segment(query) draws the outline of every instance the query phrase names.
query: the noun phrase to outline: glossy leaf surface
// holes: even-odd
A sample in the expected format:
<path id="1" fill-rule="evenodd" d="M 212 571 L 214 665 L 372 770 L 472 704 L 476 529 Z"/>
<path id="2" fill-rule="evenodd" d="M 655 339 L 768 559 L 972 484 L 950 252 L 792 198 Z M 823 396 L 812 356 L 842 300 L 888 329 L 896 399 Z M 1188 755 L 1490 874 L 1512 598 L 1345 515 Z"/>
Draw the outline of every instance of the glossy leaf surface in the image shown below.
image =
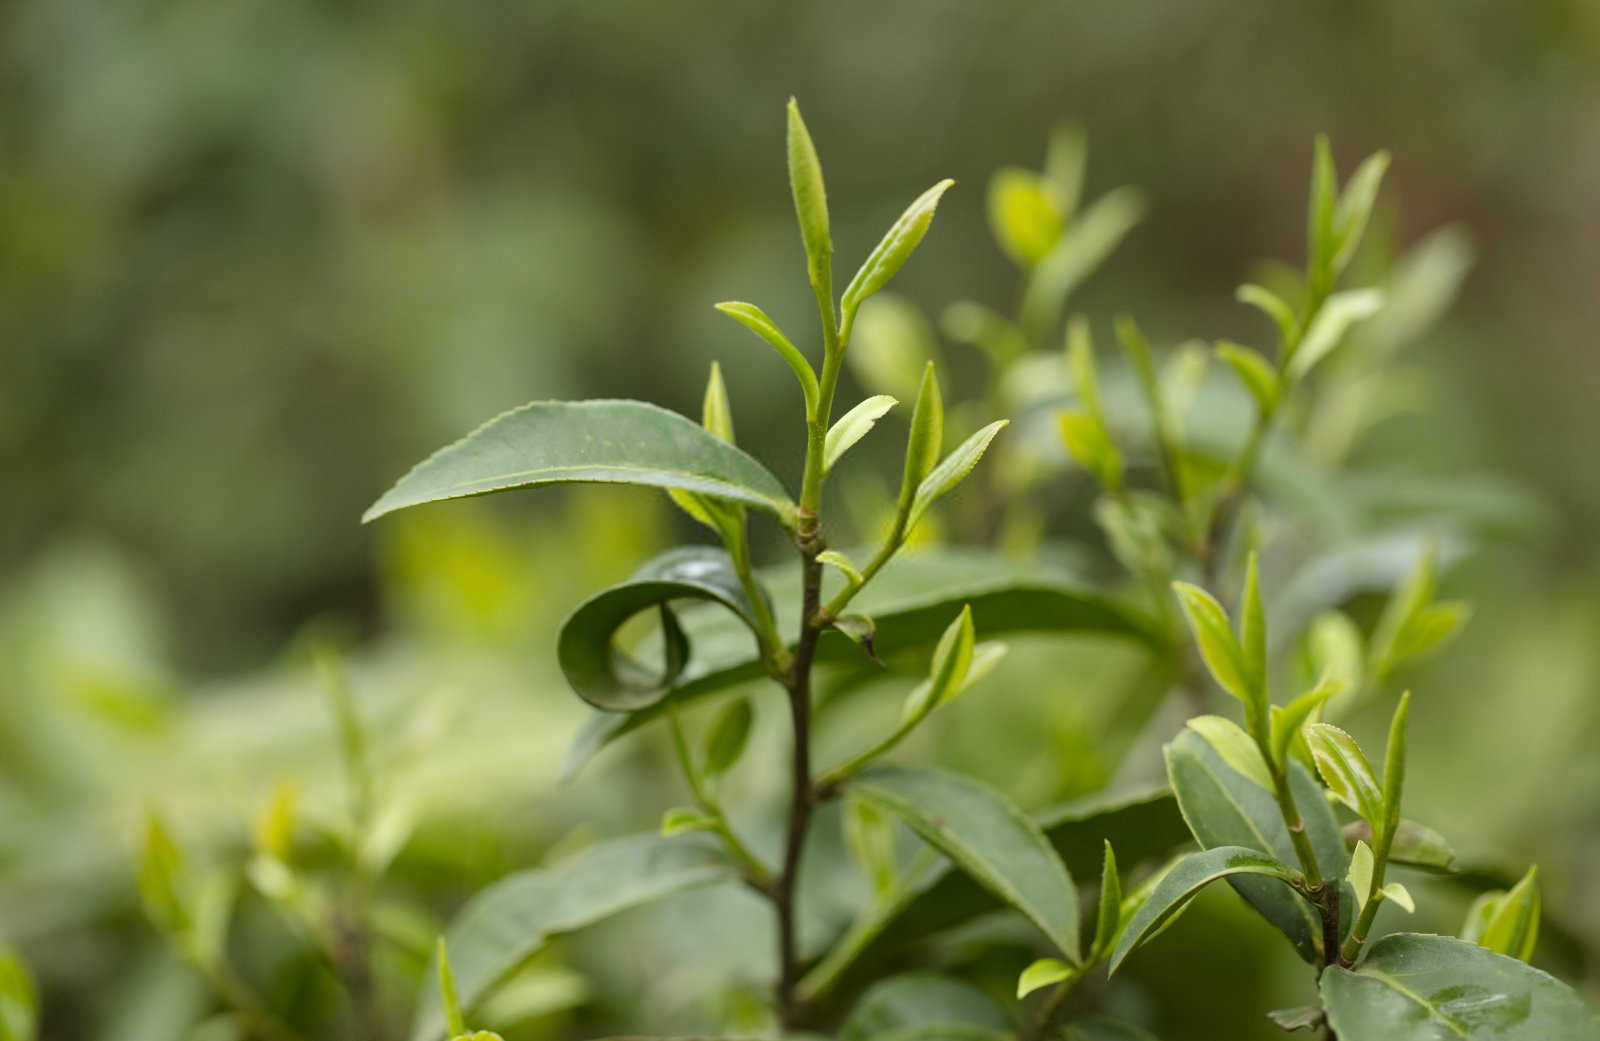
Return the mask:
<path id="1" fill-rule="evenodd" d="M 782 483 L 753 458 L 681 415 L 644 402 L 617 400 L 575 402 L 535 402 L 504 413 L 419 463 L 363 514 L 364 523 L 405 507 L 517 488 L 569 482 L 623 483 L 686 491 L 739 502 L 784 517 L 793 509 Z"/>
<path id="2" fill-rule="evenodd" d="M 1354 969 L 1331 968 L 1322 975 L 1321 990 L 1332 1028 L 1342 1041 L 1591 1041 L 1600 1038 L 1600 1025 L 1573 990 L 1552 977 L 1521 962 L 1453 938 L 1420 934 L 1395 934 L 1377 941 Z"/>
<path id="3" fill-rule="evenodd" d="M 1074 962 L 1079 948 L 1077 895 L 1072 878 L 1039 826 L 1002 794 L 973 779 L 941 771 L 876 765 L 851 781 L 851 792 L 902 818 L 913 830 L 986 888 L 1025 915 Z"/>

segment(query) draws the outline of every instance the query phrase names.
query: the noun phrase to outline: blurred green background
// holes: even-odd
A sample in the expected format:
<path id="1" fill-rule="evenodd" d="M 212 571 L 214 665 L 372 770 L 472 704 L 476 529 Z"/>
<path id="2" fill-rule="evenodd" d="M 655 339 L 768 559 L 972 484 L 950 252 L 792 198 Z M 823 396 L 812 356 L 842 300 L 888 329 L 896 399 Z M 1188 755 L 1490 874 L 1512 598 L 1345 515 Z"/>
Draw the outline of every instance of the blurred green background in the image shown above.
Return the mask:
<path id="1" fill-rule="evenodd" d="M 840 267 L 851 267 L 910 198 L 942 175 L 957 178 L 931 235 L 895 287 L 933 312 L 957 297 L 1009 302 L 1015 277 L 984 226 L 983 185 L 999 165 L 1038 166 L 1051 127 L 1075 119 L 1091 138 L 1089 196 L 1126 183 L 1145 190 L 1147 217 L 1072 303 L 1099 326 L 1130 310 L 1157 341 L 1261 335 L 1231 291 L 1261 257 L 1300 257 L 1311 136 L 1328 131 L 1342 170 L 1379 146 L 1393 150 L 1383 233 L 1401 245 L 1446 222 L 1467 227 L 1478 260 L 1456 307 L 1415 351 L 1435 380 L 1428 414 L 1390 423 L 1378 438 L 1422 470 L 1509 476 L 1538 502 L 1535 519 L 1481 545 L 1449 582 L 1478 612 L 1452 652 L 1415 678 L 1413 805 L 1464 848 L 1543 868 L 1547 911 L 1567 937 L 1548 964 L 1600 987 L 1600 756 L 1600 466 L 1600 292 L 1600 6 L 1587 2 L 1005 2 L 768 3 L 26 0 L 0 7 L 0 883 L 0 929 L 42 977 L 48 1038 L 186 1038 L 210 1000 L 140 919 L 129 864 L 141 809 L 158 805 L 197 848 L 237 847 L 275 780 L 297 778 L 308 814 L 339 814 L 336 742 L 304 650 L 314 637 L 346 646 L 354 690 L 422 824 L 398 862 L 399 885 L 443 915 L 473 888 L 585 836 L 650 825 L 679 795 L 651 741 L 623 745 L 569 787 L 552 787 L 562 748 L 584 715 L 553 669 L 553 627 L 578 599 L 678 539 L 703 537 L 647 492 L 534 493 L 425 511 L 363 529 L 359 514 L 408 465 L 500 410 L 537 398 L 640 397 L 694 414 L 709 361 L 722 361 L 745 446 L 791 479 L 802 440 L 798 402 L 782 366 L 710 304 L 728 298 L 757 301 L 798 337 L 814 316 L 785 187 L 782 103 L 797 94 L 825 163 Z M 973 708 L 932 739 L 935 758 L 997 779 L 1031 807 L 1090 790 L 1108 779 L 1093 750 L 1104 708 L 1075 691 L 1034 688 Z M 606 957 L 607 932 L 562 954 L 570 993 L 523 1029 L 530 1038 L 625 1022 L 634 1004 L 716 988 L 643 962 Z M 1219 981 L 1163 976 L 1153 955 L 1143 994 L 1169 1038 L 1273 1036 L 1254 1017 L 1208 1007 Z M 1213 970 L 1292 1001 L 1299 980 L 1264 939 Z M 1205 949 L 1204 915 L 1170 933 L 1173 966 Z M 765 762 L 752 764 L 751 792 L 776 790 L 777 720 Z M 328 1003 L 327 983 L 282 973 L 273 986 Z M 886 473 L 895 466 L 893 436 L 872 447 Z M 1205 911 L 1255 929 L 1222 898 Z"/>

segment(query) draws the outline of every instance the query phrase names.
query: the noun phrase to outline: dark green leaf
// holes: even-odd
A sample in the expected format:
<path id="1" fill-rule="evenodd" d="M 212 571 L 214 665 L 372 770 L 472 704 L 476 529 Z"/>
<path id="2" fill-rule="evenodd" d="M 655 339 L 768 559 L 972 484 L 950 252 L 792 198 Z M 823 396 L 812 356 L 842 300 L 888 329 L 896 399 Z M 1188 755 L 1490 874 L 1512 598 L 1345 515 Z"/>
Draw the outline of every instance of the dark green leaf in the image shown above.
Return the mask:
<path id="1" fill-rule="evenodd" d="M 666 838 L 650 833 L 601 842 L 554 866 L 514 873 L 475 895 L 445 932 L 461 1006 L 469 1012 L 498 983 L 553 937 L 685 888 L 737 877 L 735 869 L 724 860 L 715 841 L 693 834 Z M 445 1019 L 436 985 L 437 966 L 425 976 L 412 1032 L 413 1041 L 431 1041 L 445 1031 Z"/>
<path id="2" fill-rule="evenodd" d="M 1377 941 L 1353 970 L 1332 966 L 1321 976 L 1321 991 L 1331 1026 L 1341 1041 L 1591 1041 L 1600 1038 L 1600 1024 L 1576 993 L 1556 979 L 1518 961 L 1456 939 L 1420 934 L 1395 934 Z"/>
<path id="3" fill-rule="evenodd" d="M 1192 854 L 1179 861 L 1161 880 L 1124 928 L 1108 961 L 1108 971 L 1114 973 L 1124 959 L 1152 932 L 1181 911 L 1201 888 L 1216 880 L 1242 875 L 1265 876 L 1273 884 L 1289 890 L 1283 884 L 1296 877 L 1298 873 L 1270 856 L 1240 846 L 1220 846 Z"/>
<path id="4" fill-rule="evenodd" d="M 577 402 L 535 402 L 501 414 L 454 444 L 441 449 L 407 473 L 362 516 L 365 522 L 405 507 L 517 488 L 569 482 L 623 483 L 687 491 L 735 501 L 771 512 L 784 520 L 794 509 L 781 483 L 753 458 L 680 415 L 641 401 L 600 400 Z"/>
<path id="5" fill-rule="evenodd" d="M 1244 846 L 1285 863 L 1297 863 L 1294 848 L 1273 795 L 1234 770 L 1197 734 L 1186 729 L 1165 749 L 1169 778 L 1191 832 L 1202 847 Z M 1237 892 L 1286 936 L 1308 962 L 1320 958 L 1321 922 L 1315 910 L 1298 895 L 1275 882 L 1245 877 L 1229 880 Z M 1342 879 L 1348 874 L 1349 856 L 1337 823 L 1320 786 L 1298 762 L 1289 763 L 1290 787 L 1324 878 Z"/>
<path id="6" fill-rule="evenodd" d="M 1005 796 L 970 778 L 938 771 L 875 765 L 851 781 L 851 792 L 903 818 L 917 833 L 985 887 L 1025 915 L 1074 962 L 1079 957 L 1077 894 L 1070 875 L 1039 827 Z"/>
<path id="7" fill-rule="evenodd" d="M 838 1033 L 839 1041 L 865 1041 L 908 1028 L 934 1025 L 957 1024 L 1000 1030 L 1009 1024 L 1003 1008 L 974 986 L 956 979 L 929 973 L 915 973 L 888 978 L 871 987 L 856 1004 Z"/>
<path id="8" fill-rule="evenodd" d="M 757 631 L 753 611 L 726 551 L 696 545 L 669 550 L 646 563 L 633 577 L 592 597 L 577 608 L 563 624 L 558 639 L 558 661 L 574 692 L 594 706 L 612 712 L 637 710 L 660 702 L 672 690 L 693 649 L 668 605 L 670 601 L 692 599 L 713 601 L 731 611 L 753 633 Z M 649 668 L 613 646 L 613 635 L 632 617 L 651 608 L 661 609 L 667 653 L 661 670 Z"/>
<path id="9" fill-rule="evenodd" d="M 1011 632 L 1080 632 L 1132 638 L 1155 647 L 1162 639 L 1152 621 L 1097 594 L 1048 578 L 989 553 L 942 550 L 902 553 L 889 563 L 851 605 L 875 621 L 874 648 L 884 656 L 931 647 L 965 603 L 972 607 L 975 626 L 988 637 Z M 747 623 L 725 611 L 690 607 L 678 616 L 694 652 L 674 682 L 670 703 L 678 706 L 765 674 Z M 563 771 L 569 777 L 609 742 L 657 717 L 667 706 L 659 702 L 625 715 L 608 712 L 596 715 L 574 741 Z M 783 595 L 773 597 L 781 632 L 794 632 L 798 626 L 798 572 L 791 569 L 774 574 L 766 584 Z M 830 631 L 818 643 L 819 662 L 861 662 L 862 650 L 842 634 Z"/>

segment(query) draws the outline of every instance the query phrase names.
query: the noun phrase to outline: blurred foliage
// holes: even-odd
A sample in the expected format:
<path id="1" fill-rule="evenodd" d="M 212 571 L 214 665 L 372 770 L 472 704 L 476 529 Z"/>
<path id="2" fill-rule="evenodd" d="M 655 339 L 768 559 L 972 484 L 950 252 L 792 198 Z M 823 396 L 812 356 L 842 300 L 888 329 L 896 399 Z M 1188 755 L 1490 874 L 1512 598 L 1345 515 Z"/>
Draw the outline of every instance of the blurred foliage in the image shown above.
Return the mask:
<path id="1" fill-rule="evenodd" d="M 47 1039 L 229 1037 L 202 982 L 140 920 L 132 865 L 147 808 L 158 808 L 199 863 L 240 866 L 251 854 L 250 826 L 280 780 L 296 784 L 302 818 L 328 823 L 346 811 L 337 733 L 309 659 L 312 644 L 340 644 L 373 756 L 413 801 L 418 826 L 385 879 L 406 902 L 441 916 L 503 873 L 627 828 L 650 827 L 678 801 L 660 734 L 617 746 L 574 786 L 553 788 L 560 753 L 583 716 L 554 669 L 552 629 L 573 602 L 690 530 L 647 495 L 605 490 L 422 511 L 374 531 L 357 526 L 359 511 L 410 461 L 493 413 L 533 398 L 634 395 L 694 414 L 707 361 L 717 356 L 743 417 L 790 416 L 790 386 L 772 357 L 709 307 L 727 297 L 758 299 L 794 330 L 810 315 L 777 155 L 781 100 L 799 93 L 826 153 L 840 254 L 857 255 L 915 191 L 951 172 L 939 233 L 895 285 L 928 312 L 965 297 L 1013 310 L 1016 270 L 990 239 L 985 188 L 995 168 L 1038 169 L 1049 129 L 1073 118 L 1095 142 L 1084 199 L 1140 185 L 1149 215 L 1072 302 L 1098 325 L 1132 310 L 1155 340 L 1259 336 L 1258 320 L 1230 299 L 1259 257 L 1298 255 L 1307 141 L 1327 129 L 1346 161 L 1385 145 L 1399 157 L 1387 180 L 1406 217 L 1378 219 L 1369 263 L 1381 264 L 1445 221 L 1467 228 L 1476 262 L 1462 299 L 1413 355 L 1435 375 L 1421 419 L 1402 381 L 1396 411 L 1356 446 L 1328 427 L 1327 450 L 1383 461 L 1427 508 L 1491 519 L 1491 537 L 1447 581 L 1477 605 L 1467 640 L 1415 679 L 1413 804 L 1448 835 L 1539 862 L 1548 926 L 1540 954 L 1600 987 L 1600 900 L 1585 882 L 1600 850 L 1600 699 L 1597 418 L 1600 242 L 1600 9 L 1583 1 L 1306 5 L 1142 0 L 1113 4 L 499 4 L 23 0 L 0 9 L 0 657 L 0 931 L 33 969 Z M 1125 648 L 1026 638 L 983 698 L 961 701 L 907 749 L 992 780 L 1032 809 L 1103 787 L 1123 755 L 1149 767 L 1158 744 L 1123 723 L 1140 664 Z M 715 961 L 688 958 L 684 929 L 759 932 L 739 894 L 708 890 L 624 916 L 536 962 L 485 1023 L 513 1038 L 591 1035 L 655 1009 L 665 1028 L 753 1022 L 754 936 Z M 1273 976 L 1261 925 L 1216 893 L 1151 952 L 1110 1002 L 1171 1038 L 1274 1036 L 1240 1009 L 1297 1004 L 1303 980 Z M 342 1013 L 327 974 L 283 922 L 245 892 L 236 944 L 267 995 L 333 1021 Z M 1081 502 L 1051 500 L 1052 534 L 1094 547 L 1050 551 L 1092 570 L 1104 557 Z M 895 713 L 901 686 L 851 701 L 818 734 L 825 750 L 865 715 Z M 741 421 L 741 440 L 759 457 L 792 456 L 799 423 Z M 752 754 L 735 771 L 754 802 L 777 795 L 782 762 Z M 949 349 L 947 386 L 974 398 L 987 379 L 981 354 Z M 382 985 L 399 1015 L 423 964 L 400 958 Z M 1230 1002 L 1195 968 L 1257 983 L 1260 1000 Z M 1221 962 L 1203 942 L 1212 914 L 1243 938 Z M 865 533 L 886 490 L 866 482 L 849 499 Z M 776 750 L 777 706 L 758 701 L 753 743 Z M 978 962 L 969 975 L 1007 987 L 1020 965 Z M 314 826 L 298 836 L 311 865 L 329 862 Z M 975 950 L 953 937 L 936 956 L 955 966 Z M 1438 495 L 1414 473 L 1465 475 Z M 1372 736 L 1384 721 L 1358 709 L 1352 728 Z M 1500 493 L 1507 472 L 1534 496 Z"/>

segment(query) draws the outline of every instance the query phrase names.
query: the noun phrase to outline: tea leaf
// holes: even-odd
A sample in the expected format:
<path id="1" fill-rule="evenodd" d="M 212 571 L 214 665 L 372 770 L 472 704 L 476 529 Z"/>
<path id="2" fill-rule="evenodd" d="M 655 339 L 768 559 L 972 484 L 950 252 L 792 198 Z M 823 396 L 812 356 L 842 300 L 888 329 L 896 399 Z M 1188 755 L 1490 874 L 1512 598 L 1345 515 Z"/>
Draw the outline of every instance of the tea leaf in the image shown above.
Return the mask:
<path id="1" fill-rule="evenodd" d="M 919 483 L 913 497 L 906 524 L 907 532 L 915 527 L 930 506 L 962 482 L 982 458 L 990 443 L 1008 424 L 1009 420 L 998 420 L 987 425 L 969 437 L 935 466 Z"/>
<path id="2" fill-rule="evenodd" d="M 764 312 L 753 304 L 735 301 L 727 301 L 715 305 L 717 310 L 734 318 L 768 342 L 788 364 L 801 385 L 808 417 L 814 414 L 819 390 L 816 374 L 810 363 Z"/>
<path id="3" fill-rule="evenodd" d="M 1021 330 L 1009 319 L 990 308 L 969 299 L 950 304 L 941 315 L 940 325 L 946 336 L 955 341 L 970 344 L 983 352 L 995 368 L 1002 371 L 1027 352 L 1028 343 Z"/>
<path id="4" fill-rule="evenodd" d="M 815 146 L 802 118 L 796 100 L 791 97 L 787 107 L 787 155 L 791 191 L 807 260 L 808 277 L 812 285 L 820 291 L 831 293 L 831 260 L 832 250 L 826 194 L 820 162 Z"/>
<path id="5" fill-rule="evenodd" d="M 1157 1041 L 1154 1035 L 1140 1028 L 1122 1021 L 1102 1016 L 1093 1016 L 1088 1018 L 1077 1020 L 1067 1026 L 1063 1036 L 1066 1041 Z"/>
<path id="6" fill-rule="evenodd" d="M 1064 225 L 1062 209 L 1049 185 L 1039 174 L 1023 169 L 1011 167 L 998 170 L 989 181 L 986 202 L 987 215 L 991 231 L 1003 252 L 1022 268 L 1032 267 L 1047 255 L 1061 235 Z"/>
<path id="7" fill-rule="evenodd" d="M 829 472 L 840 457 L 873 427 L 877 421 L 898 403 L 896 399 L 888 395 L 876 395 L 861 402 L 835 422 L 826 434 L 823 465 L 824 472 Z"/>
<path id="8" fill-rule="evenodd" d="M 1305 734 L 1318 772 L 1334 796 L 1377 828 L 1382 827 L 1385 817 L 1383 793 L 1363 752 L 1348 733 L 1332 724 L 1318 723 L 1306 727 Z"/>
<path id="9" fill-rule="evenodd" d="M 1242 650 L 1234 636 L 1226 612 L 1210 594 L 1196 586 L 1182 582 L 1174 582 L 1173 588 L 1177 594 L 1202 657 L 1212 676 L 1222 688 L 1235 696 L 1253 712 L 1255 705 Z"/>
<path id="10" fill-rule="evenodd" d="M 1274 796 L 1227 765 L 1213 748 L 1196 733 L 1186 730 L 1164 749 L 1169 779 L 1189 828 L 1202 848 L 1245 846 L 1285 863 L 1296 863 L 1295 849 Z M 1317 913 L 1306 901 L 1277 883 L 1246 877 L 1231 880 L 1232 887 L 1273 925 L 1286 935 L 1306 961 L 1320 961 L 1321 925 Z M 1339 827 L 1321 787 L 1297 761 L 1288 763 L 1290 789 L 1324 878 L 1341 879 L 1347 875 L 1350 861 Z"/>
<path id="11" fill-rule="evenodd" d="M 443 1013 L 448 1033 L 453 1037 L 466 1034 L 467 1030 L 448 957 L 447 943 L 443 936 L 439 936 L 436 943 L 435 958 L 439 991 Z"/>
<path id="12" fill-rule="evenodd" d="M 728 609 L 754 633 L 758 631 L 754 613 L 726 551 L 698 546 L 671 550 L 647 562 L 628 580 L 599 593 L 580 605 L 563 623 L 558 637 L 557 657 L 568 683 L 581 698 L 606 711 L 629 711 L 653 705 L 666 696 L 687 664 L 691 647 L 666 604 L 677 599 L 710 600 Z M 669 634 L 662 668 L 652 670 L 612 645 L 616 632 L 633 616 L 657 606 L 662 612 L 663 628 Z"/>
<path id="13" fill-rule="evenodd" d="M 1358 841 L 1352 854 L 1350 868 L 1346 877 L 1355 893 L 1357 911 L 1362 910 L 1371 895 L 1375 869 L 1375 859 L 1371 848 L 1363 841 Z"/>
<path id="14" fill-rule="evenodd" d="M 1270 746 L 1275 764 L 1282 765 L 1287 763 L 1292 743 L 1306 722 L 1314 717 L 1337 688 L 1326 677 L 1315 688 L 1299 696 L 1285 706 L 1273 706 L 1271 722 L 1271 742 Z"/>
<path id="15" fill-rule="evenodd" d="M 473 896 L 444 933 L 462 1008 L 470 1011 L 497 984 L 554 937 L 683 889 L 738 877 L 735 868 L 724 860 L 714 840 L 694 834 L 666 838 L 650 833 L 601 842 L 556 865 L 513 873 Z M 414 1041 L 431 1041 L 447 1029 L 434 966 L 421 989 L 411 1035 Z"/>
<path id="16" fill-rule="evenodd" d="M 1101 877 L 1101 888 L 1097 914 L 1096 930 L 1091 950 L 1098 956 L 1109 951 L 1119 931 L 1123 896 L 1116 858 L 1109 839 L 1105 844 L 1105 854 Z"/>
<path id="17" fill-rule="evenodd" d="M 718 825 L 716 820 L 696 809 L 688 807 L 673 807 L 664 812 L 658 831 L 662 837 L 670 837 L 688 832 L 701 831 L 715 831 Z"/>
<path id="18" fill-rule="evenodd" d="M 1078 912 L 1073 881 L 1040 828 L 1005 796 L 971 778 L 940 772 L 878 765 L 867 769 L 851 782 L 850 791 L 899 816 L 926 841 L 945 854 L 976 881 L 1024 914 L 1072 961 L 1078 961 Z"/>
<path id="19" fill-rule="evenodd" d="M 1312 176 L 1307 218 L 1308 279 L 1314 287 L 1329 287 L 1332 282 L 1331 262 L 1335 249 L 1333 238 L 1333 227 L 1336 204 L 1337 179 L 1328 139 L 1323 133 L 1315 137 Z"/>
<path id="20" fill-rule="evenodd" d="M 877 1038 L 892 1038 L 904 1041 L 987 1041 L 1009 1022 L 1004 1010 L 981 990 L 958 979 L 925 972 L 900 974 L 878 982 L 864 993 L 839 1029 L 838 1041 L 870 1041 Z"/>
<path id="21" fill-rule="evenodd" d="M 1195 853 L 1184 858 L 1166 874 L 1134 915 L 1122 933 L 1108 960 L 1108 972 L 1114 973 L 1124 960 L 1147 936 L 1183 910 L 1200 889 L 1217 880 L 1243 875 L 1260 876 L 1287 883 L 1299 874 L 1284 864 L 1255 850 L 1236 846 L 1221 846 Z"/>
<path id="22" fill-rule="evenodd" d="M 721 440 L 731 444 L 736 442 L 731 407 L 719 364 L 713 360 L 702 404 L 702 427 Z"/>
<path id="23" fill-rule="evenodd" d="M 1245 705 L 1251 710 L 1252 732 L 1265 739 L 1268 733 L 1269 711 L 1269 696 L 1266 684 L 1266 624 L 1259 584 L 1259 567 L 1258 554 L 1252 550 L 1248 557 L 1244 592 L 1240 612 L 1240 656 L 1249 695 Z"/>
<path id="24" fill-rule="evenodd" d="M 0 1041 L 34 1041 L 37 1035 L 38 1018 L 38 994 L 37 985 L 29 969 L 15 952 L 0 945 Z"/>
<path id="25" fill-rule="evenodd" d="M 1339 198 L 1332 221 L 1332 236 L 1333 248 L 1332 267 L 1335 274 L 1343 271 L 1356 251 L 1373 208 L 1377 193 L 1390 159 L 1388 152 L 1380 151 L 1365 159 L 1350 179 Z"/>
<path id="26" fill-rule="evenodd" d="M 292 859 L 294 831 L 299 791 L 295 782 L 283 780 L 277 783 L 268 802 L 256 819 L 253 829 L 253 837 L 257 852 L 288 864 Z"/>
<path id="27" fill-rule="evenodd" d="M 940 198 L 955 182 L 947 178 L 933 186 L 912 202 L 892 226 L 862 265 L 841 297 L 841 309 L 847 317 L 856 310 L 860 303 L 882 288 L 900 269 L 920 243 L 932 221 Z"/>
<path id="28" fill-rule="evenodd" d="M 1049 957 L 1033 962 L 1023 970 L 1018 979 L 1016 996 L 1020 1000 L 1036 990 L 1056 984 L 1081 971 L 1061 961 Z"/>
<path id="29" fill-rule="evenodd" d="M 906 720 L 922 717 L 943 701 L 951 697 L 960 690 L 971 664 L 975 639 L 970 606 L 965 604 L 960 613 L 942 635 L 935 649 L 927 680 L 916 688 L 906 700 L 902 716 Z"/>
<path id="30" fill-rule="evenodd" d="M 1141 193 L 1131 188 L 1118 188 L 1099 198 L 1073 220 L 1067 232 L 1055 246 L 1035 267 L 1027 285 L 1021 307 L 1022 325 L 1036 341 L 1043 340 L 1057 328 L 1068 297 L 1095 269 L 1099 267 L 1144 216 L 1145 204 Z"/>
<path id="31" fill-rule="evenodd" d="M 1295 341 L 1298 323 L 1292 307 L 1280 297 L 1262 286 L 1251 284 L 1245 284 L 1238 287 L 1235 296 L 1238 301 L 1256 307 L 1272 320 L 1279 333 L 1281 350 Z"/>
<path id="32" fill-rule="evenodd" d="M 1102 423 L 1089 413 L 1062 412 L 1057 415 L 1058 426 L 1063 442 L 1069 453 L 1107 489 L 1114 491 L 1122 487 L 1123 464 L 1120 454 L 1115 447 Z"/>
<path id="33" fill-rule="evenodd" d="M 894 885 L 896 865 L 894 822 L 872 803 L 856 797 L 851 797 L 846 800 L 843 818 L 843 828 L 846 845 L 856 863 L 873 883 L 875 891 L 881 894 L 886 892 Z"/>
<path id="34" fill-rule="evenodd" d="M 170 932 L 182 931 L 191 923 L 180 891 L 183 871 L 183 857 L 165 823 L 157 813 L 149 812 L 146 818 L 142 852 L 138 870 L 138 887 L 146 914 L 160 927 Z"/>
<path id="35" fill-rule="evenodd" d="M 1537 866 L 1533 866 L 1509 891 L 1494 904 L 1483 925 L 1481 934 L 1475 937 L 1477 943 L 1487 949 L 1525 961 L 1530 960 L 1537 943 L 1541 910 L 1541 899 L 1537 878 Z"/>
<path id="36" fill-rule="evenodd" d="M 1398 882 L 1389 882 L 1382 887 L 1381 894 L 1386 900 L 1391 901 L 1408 913 L 1415 913 L 1415 903 L 1411 895 L 1404 885 Z"/>
<path id="37" fill-rule="evenodd" d="M 753 719 L 753 710 L 749 698 L 737 698 L 722 708 L 707 737 L 704 761 L 704 773 L 707 778 L 713 778 L 721 775 L 734 765 L 742 754 L 748 741 Z"/>
<path id="38" fill-rule="evenodd" d="M 827 550 L 817 555 L 818 562 L 836 569 L 843 575 L 851 585 L 860 585 L 863 580 L 862 574 L 846 556 L 834 550 Z"/>
<path id="39" fill-rule="evenodd" d="M 1269 792 L 1275 789 L 1272 774 L 1254 739 L 1234 722 L 1222 716 L 1206 715 L 1189 719 L 1186 726 L 1200 734 L 1231 768 Z"/>
<path id="40" fill-rule="evenodd" d="M 791 516 L 794 508 L 780 482 L 757 461 L 683 417 L 653 405 L 631 401 L 588 401 L 584 402 L 537 402 L 503 413 L 464 438 L 436 452 L 405 475 L 363 515 L 364 522 L 410 506 L 516 488 L 574 482 L 621 483 L 680 489 L 738 502 L 773 513 L 781 519 Z"/>
<path id="41" fill-rule="evenodd" d="M 1261 415 L 1270 416 L 1275 412 L 1280 392 L 1279 378 L 1271 363 L 1253 349 L 1225 340 L 1217 343 L 1216 352 L 1230 367 L 1257 403 Z"/>
<path id="42" fill-rule="evenodd" d="M 1301 381 L 1312 368 L 1336 348 L 1354 324 L 1377 313 L 1383 304 L 1383 293 L 1376 289 L 1356 289 L 1331 294 L 1312 320 L 1286 367 L 1291 382 Z"/>
<path id="43" fill-rule="evenodd" d="M 892 293 L 883 292 L 864 302 L 859 310 L 845 358 L 860 383 L 866 388 L 891 395 L 901 400 L 916 400 L 926 365 L 939 356 L 934 333 L 920 309 L 913 303 Z"/>
<path id="44" fill-rule="evenodd" d="M 1518 961 L 1448 937 L 1397 933 L 1378 940 L 1353 970 L 1331 965 L 1321 976 L 1320 987 L 1330 1026 L 1341 1041 L 1432 1041 L 1439 1038 L 1490 1039 L 1497 1041 L 1546 1041 L 1595 1037 L 1595 1021 L 1582 1000 L 1567 985 Z"/>
<path id="45" fill-rule="evenodd" d="M 908 437 L 899 502 L 902 515 L 908 516 L 921 482 L 927 477 L 937 461 L 942 447 L 944 412 L 942 398 L 934 365 L 930 360 L 925 364 Z"/>

